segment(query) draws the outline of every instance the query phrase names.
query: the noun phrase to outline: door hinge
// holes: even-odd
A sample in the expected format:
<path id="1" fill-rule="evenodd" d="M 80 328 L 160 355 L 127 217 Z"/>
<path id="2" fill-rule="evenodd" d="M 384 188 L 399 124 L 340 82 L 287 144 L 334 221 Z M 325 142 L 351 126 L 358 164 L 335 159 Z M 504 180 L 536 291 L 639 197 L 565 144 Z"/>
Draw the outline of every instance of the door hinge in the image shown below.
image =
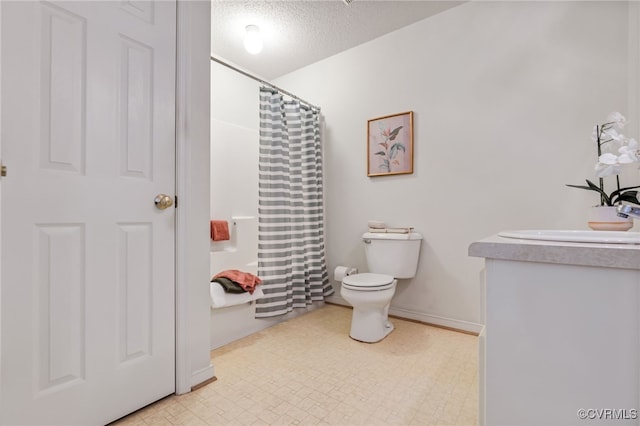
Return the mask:
<path id="1" fill-rule="evenodd" d="M 3 177 L 7 176 L 7 167 L 3 165 L 0 165 L 0 176 Z"/>

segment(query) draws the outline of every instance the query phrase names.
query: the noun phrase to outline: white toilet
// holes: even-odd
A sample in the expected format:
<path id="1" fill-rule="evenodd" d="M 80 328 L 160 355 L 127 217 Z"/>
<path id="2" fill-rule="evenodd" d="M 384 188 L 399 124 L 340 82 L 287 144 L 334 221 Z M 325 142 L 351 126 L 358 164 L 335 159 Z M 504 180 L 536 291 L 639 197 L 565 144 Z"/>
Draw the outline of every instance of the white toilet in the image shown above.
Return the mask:
<path id="1" fill-rule="evenodd" d="M 380 341 L 393 330 L 393 325 L 388 319 L 388 313 L 391 300 L 395 292 L 397 279 L 412 278 L 416 274 L 422 235 L 415 232 L 402 234 L 388 233 L 374 233 L 366 232 L 362 237 L 364 243 L 368 267 L 371 272 L 346 276 L 342 281 L 341 292 L 341 297 L 353 306 L 353 312 L 350 335 L 355 340 L 372 343 Z"/>

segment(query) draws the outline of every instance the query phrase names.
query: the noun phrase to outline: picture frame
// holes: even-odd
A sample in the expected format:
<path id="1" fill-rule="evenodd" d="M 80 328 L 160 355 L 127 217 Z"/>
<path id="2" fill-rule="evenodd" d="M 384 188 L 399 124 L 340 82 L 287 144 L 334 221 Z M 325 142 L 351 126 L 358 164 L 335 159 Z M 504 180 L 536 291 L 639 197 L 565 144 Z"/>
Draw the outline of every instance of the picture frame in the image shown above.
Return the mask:
<path id="1" fill-rule="evenodd" d="M 413 174 L 413 110 L 400 113 L 379 117 L 368 120 L 367 131 L 367 176 L 371 177 L 404 174 Z"/>

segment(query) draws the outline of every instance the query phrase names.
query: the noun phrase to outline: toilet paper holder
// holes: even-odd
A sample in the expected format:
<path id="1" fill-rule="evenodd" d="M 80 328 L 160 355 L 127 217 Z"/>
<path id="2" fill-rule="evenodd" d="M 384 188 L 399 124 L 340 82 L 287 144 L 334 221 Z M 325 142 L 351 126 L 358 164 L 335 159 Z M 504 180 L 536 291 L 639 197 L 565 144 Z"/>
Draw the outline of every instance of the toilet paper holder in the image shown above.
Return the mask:
<path id="1" fill-rule="evenodd" d="M 334 280 L 337 281 L 341 281 L 345 278 L 344 277 L 358 273 L 358 272 L 357 268 L 348 266 L 337 266 L 334 271 Z"/>

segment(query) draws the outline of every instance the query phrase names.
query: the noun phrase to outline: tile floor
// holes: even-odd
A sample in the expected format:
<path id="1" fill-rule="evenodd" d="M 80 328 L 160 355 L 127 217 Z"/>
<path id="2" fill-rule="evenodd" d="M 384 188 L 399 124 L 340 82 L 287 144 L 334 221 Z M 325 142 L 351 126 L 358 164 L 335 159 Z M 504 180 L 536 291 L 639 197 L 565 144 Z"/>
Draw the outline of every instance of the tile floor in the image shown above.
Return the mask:
<path id="1" fill-rule="evenodd" d="M 396 329 L 382 341 L 374 344 L 361 343 L 348 338 L 352 309 L 334 305 L 327 305 L 321 308 L 210 352 L 217 380 L 188 394 L 168 397 L 114 423 L 118 425 L 436 425 L 477 425 L 477 337 L 413 322 L 392 318 Z"/>

